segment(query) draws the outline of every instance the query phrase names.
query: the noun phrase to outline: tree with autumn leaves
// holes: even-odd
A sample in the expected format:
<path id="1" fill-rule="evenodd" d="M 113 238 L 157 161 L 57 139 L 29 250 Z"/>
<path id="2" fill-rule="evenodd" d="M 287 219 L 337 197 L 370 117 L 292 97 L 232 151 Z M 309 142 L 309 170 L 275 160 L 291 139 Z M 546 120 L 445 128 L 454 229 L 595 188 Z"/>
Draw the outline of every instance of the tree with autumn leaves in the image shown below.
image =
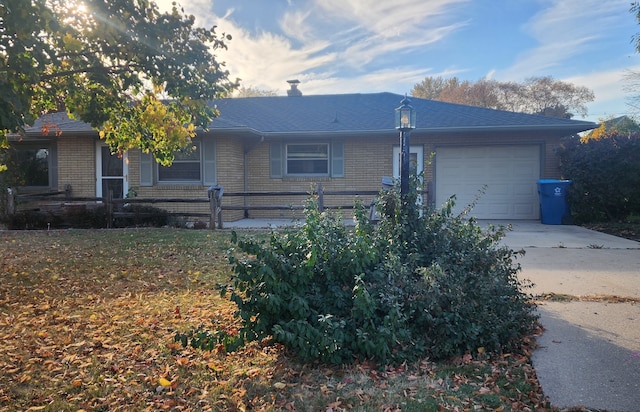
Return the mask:
<path id="1" fill-rule="evenodd" d="M 135 147 L 153 155 L 163 165 L 171 164 L 176 151 L 187 146 L 198 127 L 206 127 L 218 112 L 209 102 L 228 93 L 237 87 L 237 82 L 231 81 L 223 63 L 216 61 L 215 51 L 224 48 L 231 36 L 217 33 L 215 27 L 208 29 L 196 27 L 193 16 L 186 15 L 175 3 L 171 12 L 161 13 L 156 3 L 150 0 L 3 0 L 0 4 L 0 146 L 6 147 L 8 133 L 20 133 L 39 116 L 45 113 L 65 110 L 72 116 L 90 124 L 100 130 L 100 135 L 114 152 L 122 152 Z"/>
<path id="2" fill-rule="evenodd" d="M 412 96 L 460 104 L 541 115 L 562 118 L 570 118 L 577 114 L 584 117 L 587 113 L 586 103 L 593 101 L 595 97 L 593 92 L 587 88 L 558 80 L 554 80 L 551 76 L 529 78 L 522 82 L 507 82 L 484 78 L 474 82 L 466 80 L 461 80 L 456 77 L 447 78 L 439 77 L 428 77 L 413 87 Z"/>

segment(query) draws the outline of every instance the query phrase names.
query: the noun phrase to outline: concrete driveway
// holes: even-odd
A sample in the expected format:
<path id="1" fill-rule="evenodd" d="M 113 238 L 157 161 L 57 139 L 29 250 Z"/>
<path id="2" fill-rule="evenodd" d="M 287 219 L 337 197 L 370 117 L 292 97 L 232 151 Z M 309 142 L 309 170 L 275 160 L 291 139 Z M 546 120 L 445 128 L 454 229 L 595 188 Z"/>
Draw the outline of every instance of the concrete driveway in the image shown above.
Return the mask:
<path id="1" fill-rule="evenodd" d="M 538 308 L 545 331 L 538 339 L 539 347 L 532 356 L 533 364 L 545 394 L 556 407 L 565 408 L 582 406 L 611 411 L 640 411 L 640 303 L 611 303 L 626 298 L 640 299 L 640 243 L 574 226 L 554 225 L 543 225 L 537 222 L 493 222 L 511 224 L 513 228 L 502 241 L 513 249 L 525 249 L 526 255 L 518 260 L 522 267 L 521 277 L 531 280 L 535 285 L 531 292 L 535 295 L 553 293 L 584 297 L 600 297 L 599 301 L 544 302 Z"/>

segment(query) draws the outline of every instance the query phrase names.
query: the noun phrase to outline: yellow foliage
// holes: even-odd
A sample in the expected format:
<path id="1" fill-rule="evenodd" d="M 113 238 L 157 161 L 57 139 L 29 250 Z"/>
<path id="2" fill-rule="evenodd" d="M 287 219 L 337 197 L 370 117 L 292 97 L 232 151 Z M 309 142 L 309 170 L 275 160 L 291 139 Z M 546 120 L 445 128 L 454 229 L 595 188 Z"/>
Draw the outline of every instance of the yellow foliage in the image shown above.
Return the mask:
<path id="1" fill-rule="evenodd" d="M 636 121 L 627 116 L 621 116 L 619 117 L 599 120 L 600 126 L 597 128 L 586 134 L 581 137 L 581 143 L 585 143 L 591 140 L 598 140 L 613 134 L 624 135 L 629 135 L 640 130 Z"/>
<path id="2" fill-rule="evenodd" d="M 609 130 L 608 129 L 605 121 L 601 121 L 599 127 L 584 135 L 580 138 L 581 143 L 585 143 L 589 141 L 590 140 L 598 140 L 605 136 L 606 134 Z"/>

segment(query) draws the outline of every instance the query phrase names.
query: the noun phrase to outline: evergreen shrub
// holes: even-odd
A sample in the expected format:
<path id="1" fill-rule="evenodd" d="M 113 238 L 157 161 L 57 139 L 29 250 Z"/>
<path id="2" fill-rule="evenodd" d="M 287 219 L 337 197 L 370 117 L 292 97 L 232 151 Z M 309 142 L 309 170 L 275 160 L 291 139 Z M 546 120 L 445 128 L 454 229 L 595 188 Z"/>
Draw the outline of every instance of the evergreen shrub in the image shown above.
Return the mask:
<path id="1" fill-rule="evenodd" d="M 537 321 L 531 296 L 524 291 L 531 285 L 516 278 L 521 266 L 514 261 L 519 253 L 499 244 L 507 228 L 491 226 L 483 230 L 475 219 L 452 214 L 453 198 L 440 210 L 419 210 L 415 207 L 403 207 L 396 189 L 381 193 L 378 208 L 383 211 L 381 223 L 374 225 L 367 220 L 367 211 L 360 205 L 356 206 L 356 227 L 345 226 L 339 215 L 318 212 L 315 200 L 309 201 L 303 225 L 296 229 L 271 232 L 268 240 L 253 238 L 242 239 L 234 233 L 230 258 L 233 268 L 232 283 L 221 287 L 237 305 L 242 325 L 238 336 L 232 337 L 218 331 L 208 335 L 199 328 L 198 333 L 177 334 L 175 340 L 198 347 L 200 342 L 220 342 L 233 350 L 239 343 L 268 338 L 283 345 L 304 361 L 317 361 L 338 364 L 366 358 L 381 363 L 397 363 L 427 356 L 438 360 L 468 353 L 477 354 L 517 349 L 522 337 L 532 331 Z M 415 192 L 406 204 L 415 205 Z"/>

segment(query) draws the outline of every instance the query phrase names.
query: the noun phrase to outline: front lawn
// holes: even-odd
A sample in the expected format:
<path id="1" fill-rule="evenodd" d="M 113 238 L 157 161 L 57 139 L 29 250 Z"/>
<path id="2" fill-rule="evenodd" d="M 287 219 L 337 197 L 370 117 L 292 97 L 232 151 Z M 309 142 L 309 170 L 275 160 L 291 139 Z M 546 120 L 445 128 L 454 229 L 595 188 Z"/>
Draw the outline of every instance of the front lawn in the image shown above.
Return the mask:
<path id="1" fill-rule="evenodd" d="M 522 354 L 504 354 L 498 358 L 484 359 L 484 354 L 475 353 L 447 362 L 436 363 L 426 360 L 409 365 L 379 367 L 365 362 L 343 367 L 297 363 L 281 347 L 257 342 L 230 354 L 185 348 L 174 342 L 174 334 L 201 326 L 223 328 L 232 334 L 236 327 L 233 304 L 220 296 L 214 284 L 227 281 L 231 270 L 225 254 L 230 232 L 165 229 L 132 229 L 128 230 L 0 231 L 0 410 L 91 411 L 192 410 L 340 411 L 345 410 L 432 411 L 451 410 L 544 410 L 550 408 L 540 389 L 526 349 Z"/>

